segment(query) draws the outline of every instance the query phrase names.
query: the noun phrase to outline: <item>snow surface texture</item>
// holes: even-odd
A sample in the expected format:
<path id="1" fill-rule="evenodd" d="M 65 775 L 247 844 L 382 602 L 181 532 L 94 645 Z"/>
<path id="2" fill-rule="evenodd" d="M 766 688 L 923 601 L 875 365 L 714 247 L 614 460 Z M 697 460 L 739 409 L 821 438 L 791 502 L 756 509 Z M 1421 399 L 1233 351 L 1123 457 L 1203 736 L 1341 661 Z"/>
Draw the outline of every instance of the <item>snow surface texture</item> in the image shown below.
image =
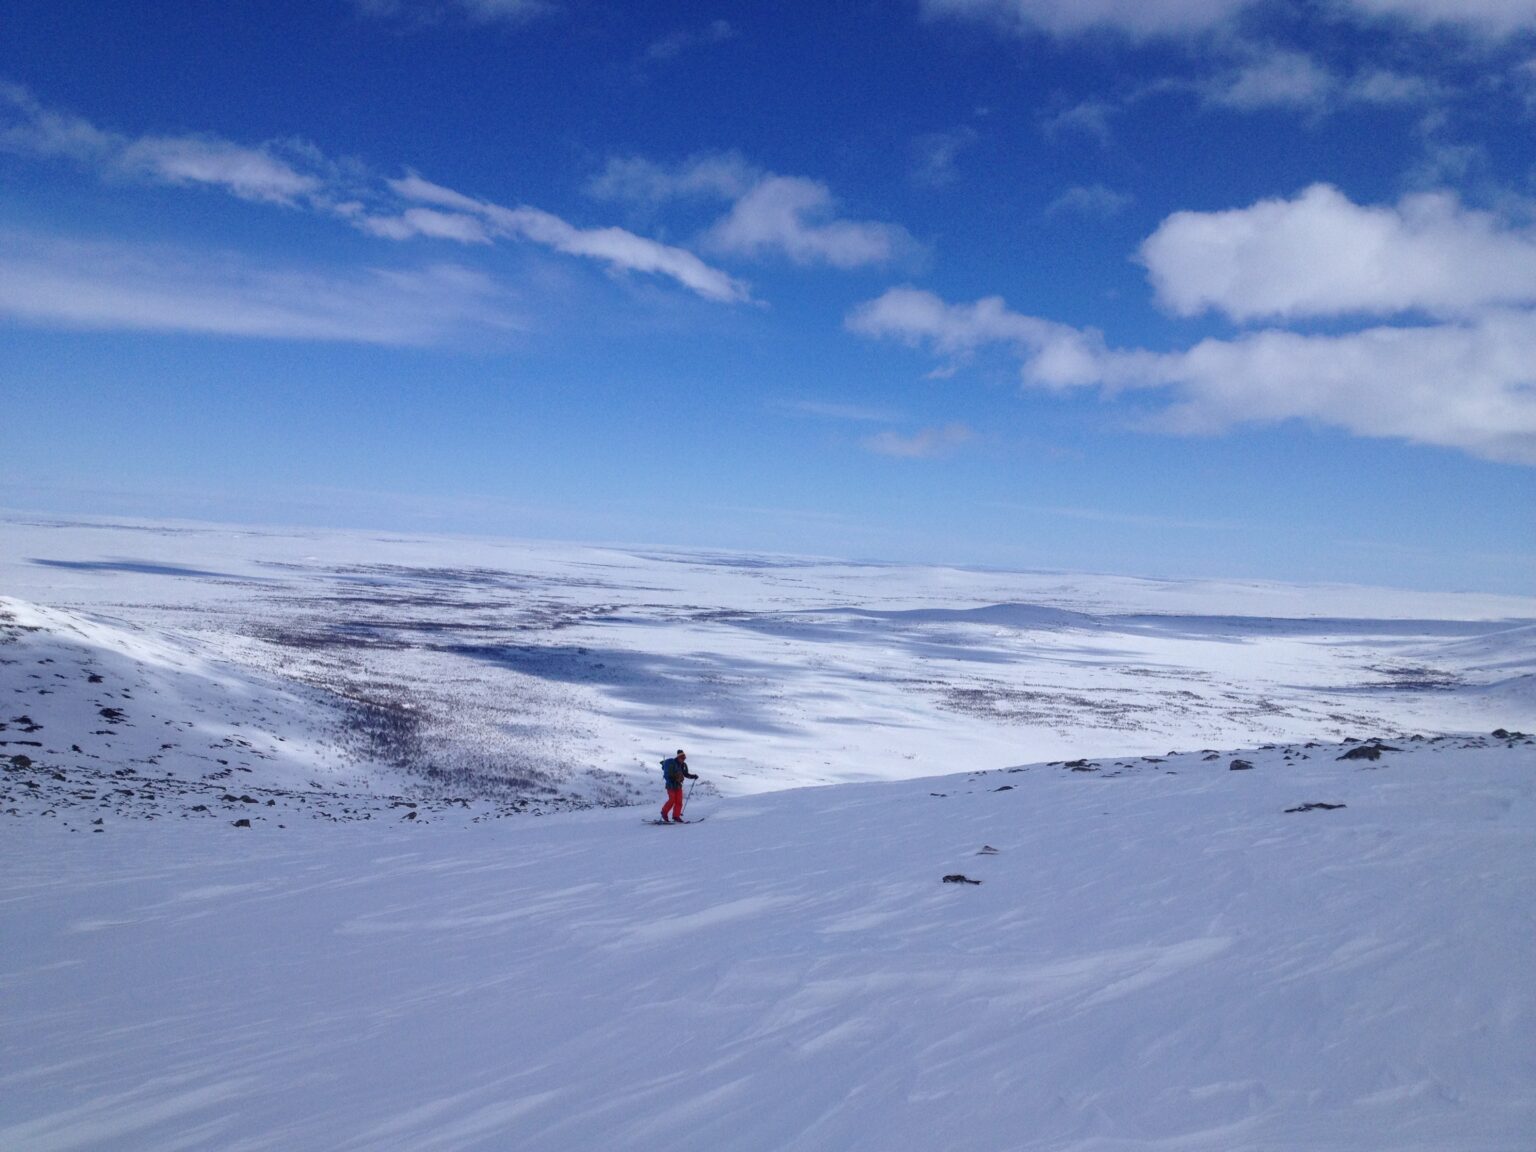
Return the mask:
<path id="1" fill-rule="evenodd" d="M 805 784 L 903 778 L 1088 755 L 1144 755 L 1191 747 L 1233 748 L 1274 741 L 1536 728 L 1536 599 L 1255 583 L 1177 582 L 1043 573 L 1011 573 L 523 543 L 150 524 L 45 522 L 0 519 L 0 753 L 19 750 L 93 786 L 106 763 L 139 774 L 135 813 L 159 805 L 160 779 L 179 797 L 271 786 L 433 799 L 498 798 L 502 811 L 632 803 L 657 791 L 658 759 L 686 746 L 711 787 L 738 796 Z"/>
<path id="2" fill-rule="evenodd" d="M 0 1149 L 30 1152 L 437 1150 L 800 1152 L 1527 1152 L 1536 1145 L 1536 741 L 1536 600 L 1505 597 L 969 571 L 555 545 L 12 519 L 0 525 Z M 661 802 L 656 761 L 681 743 L 702 775 L 686 828 L 652 827 L 616 806 Z"/>
<path id="3" fill-rule="evenodd" d="M 0 1147 L 21 1152 L 76 1150 L 669 1150 L 673 1152 L 1111 1152 L 1527 1152 L 1536 1136 L 1536 981 L 1530 961 L 1536 876 L 1536 744 L 1512 735 L 1418 741 L 1341 761 L 1358 746 L 1283 746 L 1246 754 L 1249 770 L 1199 752 L 1155 760 L 1102 761 L 693 803 L 711 818 L 684 829 L 645 826 L 631 812 L 599 811 L 481 824 L 266 825 L 115 823 L 104 836 L 72 833 L 56 820 L 7 821 L 1 890 Z"/>

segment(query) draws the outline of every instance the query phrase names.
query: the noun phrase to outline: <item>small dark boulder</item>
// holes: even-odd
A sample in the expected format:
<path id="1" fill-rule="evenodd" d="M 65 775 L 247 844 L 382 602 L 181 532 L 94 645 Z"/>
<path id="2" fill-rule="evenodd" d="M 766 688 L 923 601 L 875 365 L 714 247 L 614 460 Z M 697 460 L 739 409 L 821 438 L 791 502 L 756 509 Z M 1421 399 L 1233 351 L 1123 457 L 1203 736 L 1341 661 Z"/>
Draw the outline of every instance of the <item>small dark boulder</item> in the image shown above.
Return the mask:
<path id="1" fill-rule="evenodd" d="M 979 885 L 982 881 L 972 879 L 962 874 L 947 874 L 942 879 L 943 883 Z"/>
<path id="2" fill-rule="evenodd" d="M 1286 809 L 1285 813 L 1297 813 L 1318 810 L 1332 810 L 1344 808 L 1345 804 L 1334 804 L 1322 802 L 1313 802 L 1301 805 L 1297 807 Z"/>
<path id="3" fill-rule="evenodd" d="M 242 818 L 232 822 L 234 827 L 241 828 L 248 828 L 252 827 L 250 819 Z"/>
<path id="4" fill-rule="evenodd" d="M 1004 791 L 1013 790 L 1013 785 L 1003 785 L 993 790 L 995 792 L 1000 792 Z"/>
<path id="5" fill-rule="evenodd" d="M 1229 765 L 1229 771 L 1242 771 L 1254 769 L 1254 764 L 1244 759 L 1233 759 Z"/>
<path id="6" fill-rule="evenodd" d="M 24 754 L 18 754 L 10 757 L 10 762 L 13 767 L 19 769 L 27 769 L 33 766 L 32 759 Z"/>

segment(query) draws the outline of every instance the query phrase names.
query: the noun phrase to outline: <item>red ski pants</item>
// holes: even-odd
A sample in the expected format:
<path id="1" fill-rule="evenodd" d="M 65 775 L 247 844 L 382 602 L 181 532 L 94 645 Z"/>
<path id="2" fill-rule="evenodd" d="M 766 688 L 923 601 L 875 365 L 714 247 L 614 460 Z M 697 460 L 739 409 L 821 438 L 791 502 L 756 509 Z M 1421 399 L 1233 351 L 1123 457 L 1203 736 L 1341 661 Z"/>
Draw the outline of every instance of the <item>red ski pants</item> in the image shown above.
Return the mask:
<path id="1" fill-rule="evenodd" d="M 668 799 L 661 810 L 661 817 L 664 821 L 670 817 L 681 820 L 683 808 L 683 792 L 681 786 L 666 789 Z"/>

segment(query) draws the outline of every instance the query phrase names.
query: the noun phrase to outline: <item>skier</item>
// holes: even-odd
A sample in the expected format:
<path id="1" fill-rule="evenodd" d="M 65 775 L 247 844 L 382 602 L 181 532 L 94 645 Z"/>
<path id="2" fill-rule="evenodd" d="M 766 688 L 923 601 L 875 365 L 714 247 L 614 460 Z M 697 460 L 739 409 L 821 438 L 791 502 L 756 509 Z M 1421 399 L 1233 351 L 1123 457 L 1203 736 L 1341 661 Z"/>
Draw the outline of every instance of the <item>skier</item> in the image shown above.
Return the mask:
<path id="1" fill-rule="evenodd" d="M 674 757 L 661 761 L 667 795 L 667 800 L 661 810 L 661 821 L 665 823 L 674 822 L 679 823 L 683 822 L 682 814 L 684 801 L 682 783 L 684 778 L 697 780 L 697 776 L 688 770 L 685 752 L 680 748 Z M 672 819 L 668 820 L 671 812 Z"/>

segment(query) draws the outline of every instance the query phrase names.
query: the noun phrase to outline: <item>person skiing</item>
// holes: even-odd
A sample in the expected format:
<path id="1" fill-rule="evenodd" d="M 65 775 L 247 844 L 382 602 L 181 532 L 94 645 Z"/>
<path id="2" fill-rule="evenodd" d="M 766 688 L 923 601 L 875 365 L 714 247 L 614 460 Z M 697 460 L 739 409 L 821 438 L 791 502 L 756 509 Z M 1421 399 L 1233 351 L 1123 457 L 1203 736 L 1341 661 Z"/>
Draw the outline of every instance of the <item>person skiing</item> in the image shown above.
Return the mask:
<path id="1" fill-rule="evenodd" d="M 667 795 L 667 800 L 661 810 L 661 822 L 666 823 L 672 822 L 681 823 L 684 800 L 682 782 L 684 778 L 696 780 L 697 776 L 689 771 L 686 762 L 686 753 L 680 748 L 674 757 L 661 761 Z"/>

